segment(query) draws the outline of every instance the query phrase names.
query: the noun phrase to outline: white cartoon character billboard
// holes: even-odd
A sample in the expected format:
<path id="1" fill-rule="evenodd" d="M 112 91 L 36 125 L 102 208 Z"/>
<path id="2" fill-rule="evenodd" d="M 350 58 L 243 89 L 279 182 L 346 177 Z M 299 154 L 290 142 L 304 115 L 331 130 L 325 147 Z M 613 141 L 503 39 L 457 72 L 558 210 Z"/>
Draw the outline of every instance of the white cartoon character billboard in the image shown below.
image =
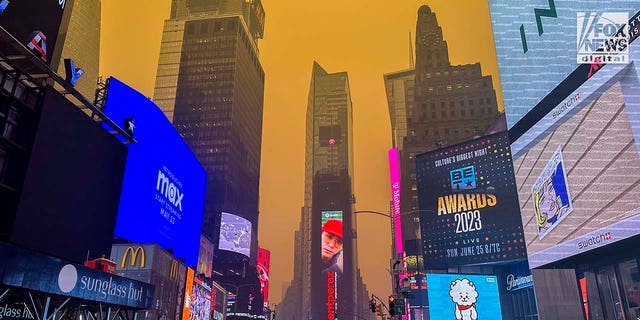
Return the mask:
<path id="1" fill-rule="evenodd" d="M 430 319 L 435 320 L 482 320 L 486 319 L 497 320 L 501 320 L 502 317 L 498 289 L 497 278 L 492 276 L 449 274 L 427 274 L 427 283 L 430 315 Z"/>

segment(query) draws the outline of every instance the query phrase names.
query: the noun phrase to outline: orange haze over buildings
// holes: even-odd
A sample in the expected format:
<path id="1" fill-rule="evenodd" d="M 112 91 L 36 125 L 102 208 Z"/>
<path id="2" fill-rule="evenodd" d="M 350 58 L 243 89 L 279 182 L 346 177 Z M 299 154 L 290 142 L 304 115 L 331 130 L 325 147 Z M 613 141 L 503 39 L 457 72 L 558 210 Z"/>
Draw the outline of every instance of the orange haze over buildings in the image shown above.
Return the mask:
<path id="1" fill-rule="evenodd" d="M 260 193 L 259 245 L 272 252 L 270 297 L 271 303 L 279 302 L 283 294 L 282 290 L 293 275 L 293 232 L 298 228 L 304 190 L 304 149 L 305 115 L 313 61 L 317 61 L 330 73 L 346 71 L 349 75 L 354 114 L 354 141 L 356 210 L 388 211 L 391 195 L 386 151 L 391 147 L 390 125 L 382 74 L 409 69 L 409 31 L 414 38 L 418 7 L 426 4 L 435 12 L 448 45 L 451 63 L 455 65 L 481 62 L 483 74 L 491 74 L 501 110 L 502 104 L 493 39 L 487 2 L 478 0 L 416 1 L 361 0 L 349 1 L 328 0 L 316 2 L 275 0 L 262 0 L 266 15 L 265 37 L 259 42 L 260 59 L 266 74 Z M 103 77 L 115 76 L 152 98 L 164 19 L 169 17 L 171 0 L 109 0 L 102 2 L 102 16 L 100 73 Z M 370 292 L 380 297 L 388 296 L 391 292 L 388 269 L 391 249 L 389 220 L 376 215 L 362 214 L 357 217 L 359 264 L 365 282 Z"/>

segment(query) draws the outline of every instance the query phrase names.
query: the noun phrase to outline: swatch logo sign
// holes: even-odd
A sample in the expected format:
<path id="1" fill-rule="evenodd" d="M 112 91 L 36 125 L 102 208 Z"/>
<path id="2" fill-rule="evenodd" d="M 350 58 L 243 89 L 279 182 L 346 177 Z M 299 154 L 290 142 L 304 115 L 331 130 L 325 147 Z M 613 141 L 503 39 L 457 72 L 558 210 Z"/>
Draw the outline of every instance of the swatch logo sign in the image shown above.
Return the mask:
<path id="1" fill-rule="evenodd" d="M 182 200 L 184 197 L 184 193 L 179 189 L 182 185 L 169 170 L 165 167 L 163 167 L 164 171 L 159 169 L 157 179 L 156 190 L 160 192 L 166 199 L 178 209 L 182 212 Z"/>
<path id="2" fill-rule="evenodd" d="M 601 234 L 600 234 L 589 238 L 578 243 L 578 249 L 583 250 L 595 245 L 597 245 L 604 242 L 609 241 L 613 238 L 610 232 L 606 232 Z"/>

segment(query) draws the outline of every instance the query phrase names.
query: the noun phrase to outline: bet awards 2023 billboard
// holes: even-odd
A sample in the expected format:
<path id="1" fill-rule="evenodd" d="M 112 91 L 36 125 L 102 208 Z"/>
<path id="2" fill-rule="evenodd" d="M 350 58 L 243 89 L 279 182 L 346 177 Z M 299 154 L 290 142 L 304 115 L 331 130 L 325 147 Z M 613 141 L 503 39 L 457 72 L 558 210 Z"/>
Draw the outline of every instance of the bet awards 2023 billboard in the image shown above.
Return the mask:
<path id="1" fill-rule="evenodd" d="M 425 269 L 429 269 L 485 263 L 526 258 L 526 253 L 508 137 L 505 132 L 423 154 L 417 157 L 418 187 Z"/>

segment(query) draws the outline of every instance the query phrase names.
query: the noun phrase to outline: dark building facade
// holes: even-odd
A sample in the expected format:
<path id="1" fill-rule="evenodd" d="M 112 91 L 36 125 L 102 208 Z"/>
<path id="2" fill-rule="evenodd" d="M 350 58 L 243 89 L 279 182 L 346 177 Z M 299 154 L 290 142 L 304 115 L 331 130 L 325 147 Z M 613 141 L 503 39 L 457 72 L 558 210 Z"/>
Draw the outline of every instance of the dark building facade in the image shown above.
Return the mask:
<path id="1" fill-rule="evenodd" d="M 384 75 L 392 125 L 394 146 L 400 148 L 401 184 L 401 213 L 408 213 L 402 216 L 402 232 L 407 256 L 419 255 L 420 249 L 419 212 L 415 160 L 417 154 L 465 141 L 483 135 L 486 130 L 500 115 L 491 76 L 482 74 L 480 63 L 464 65 L 450 65 L 447 43 L 442 37 L 442 30 L 438 23 L 436 14 L 426 5 L 419 8 L 416 26 L 415 50 L 416 56 L 414 69 Z"/>
<path id="2" fill-rule="evenodd" d="M 260 160 L 261 155 L 264 81 L 265 76 L 258 57 L 257 40 L 262 37 L 264 12 L 259 1 L 197 1 L 177 0 L 172 2 L 171 18 L 165 21 L 154 99 L 173 123 L 207 172 L 208 178 L 202 232 L 214 245 L 214 279 L 231 292 L 239 291 L 237 314 L 261 314 L 261 308 L 242 310 L 250 294 L 254 296 L 252 286 L 260 287 L 256 270 Z M 239 216 L 251 222 L 251 242 L 249 256 L 229 251 L 218 250 L 222 212 Z"/>
<path id="3" fill-rule="evenodd" d="M 348 76 L 346 72 L 334 73 L 327 73 L 319 64 L 314 62 L 308 99 L 306 122 L 305 161 L 305 194 L 304 205 L 301 210 L 300 228 L 295 233 L 293 278 L 276 310 L 277 314 L 297 319 L 370 318 L 372 314 L 367 310 L 368 293 L 358 270 L 356 254 L 357 247 L 353 230 L 353 216 L 355 199 L 353 193 L 353 118 Z M 334 243 L 325 236 L 332 231 L 330 227 L 335 220 L 339 220 L 340 231 L 332 234 L 339 234 L 341 248 L 328 263 L 323 258 L 327 243 Z M 334 260 L 339 262 L 331 266 Z"/>

